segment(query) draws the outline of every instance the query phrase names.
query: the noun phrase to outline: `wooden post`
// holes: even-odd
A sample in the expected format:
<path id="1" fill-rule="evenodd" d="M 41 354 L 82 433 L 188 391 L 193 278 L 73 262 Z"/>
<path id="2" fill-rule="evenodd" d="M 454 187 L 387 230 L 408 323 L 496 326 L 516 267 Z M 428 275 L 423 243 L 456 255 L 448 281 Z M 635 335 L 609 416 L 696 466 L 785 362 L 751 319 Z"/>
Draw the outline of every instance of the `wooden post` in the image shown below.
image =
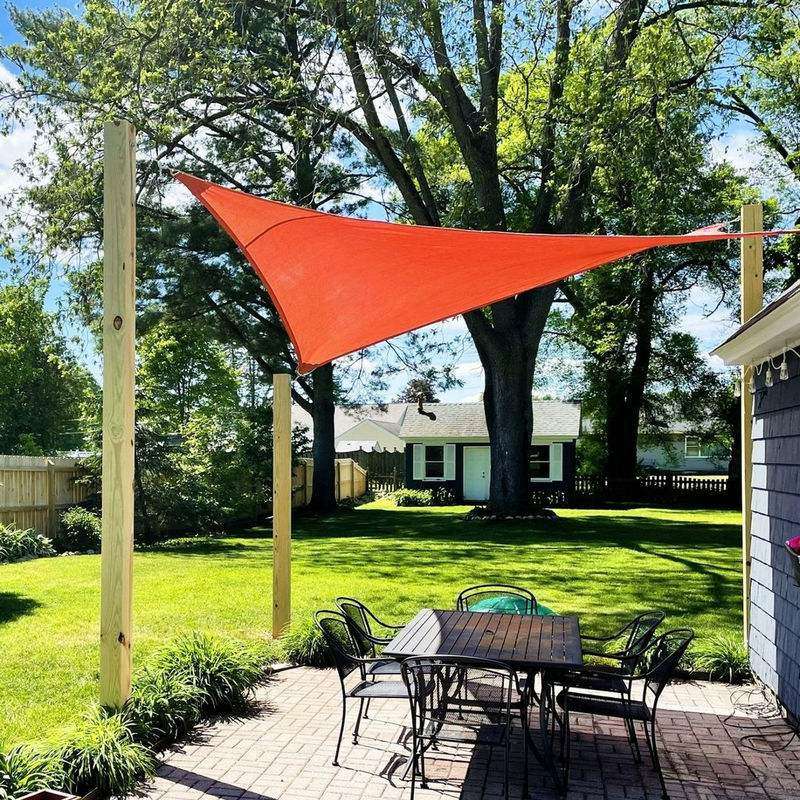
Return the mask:
<path id="1" fill-rule="evenodd" d="M 47 459 L 47 481 L 46 485 L 47 497 L 47 516 L 46 525 L 47 535 L 51 537 L 55 534 L 56 522 L 56 504 L 55 467 L 52 459 Z"/>
<path id="2" fill-rule="evenodd" d="M 742 528 L 743 594 L 743 629 L 745 642 L 749 642 L 750 600 L 752 497 L 752 426 L 753 396 L 749 393 L 746 367 L 741 367 L 741 446 Z M 741 322 L 746 322 L 763 307 L 763 240 L 760 236 L 741 240 L 741 265 L 740 269 L 741 291 Z M 741 207 L 741 232 L 763 231 L 763 208 L 761 204 L 750 204 Z"/>
<path id="3" fill-rule="evenodd" d="M 128 122 L 110 121 L 104 126 L 103 341 L 103 420 L 100 681 L 101 704 L 119 708 L 129 695 L 131 659 L 133 527 L 135 329 L 135 130 Z"/>
<path id="4" fill-rule="evenodd" d="M 291 531 L 292 495 L 291 483 L 292 467 L 291 444 L 291 387 L 289 374 L 274 374 L 273 379 L 273 604 L 273 637 L 278 638 L 285 632 L 291 618 Z"/>

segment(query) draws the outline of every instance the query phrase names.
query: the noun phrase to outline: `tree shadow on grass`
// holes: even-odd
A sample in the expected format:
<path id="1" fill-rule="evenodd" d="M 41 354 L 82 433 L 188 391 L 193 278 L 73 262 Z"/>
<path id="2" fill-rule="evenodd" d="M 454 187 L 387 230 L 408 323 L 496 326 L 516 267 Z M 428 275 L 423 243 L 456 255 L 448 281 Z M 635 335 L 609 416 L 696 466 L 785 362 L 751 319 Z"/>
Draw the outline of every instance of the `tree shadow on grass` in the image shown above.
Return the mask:
<path id="1" fill-rule="evenodd" d="M 0 624 L 8 623 L 20 617 L 31 614 L 42 605 L 32 598 L 12 592 L 0 592 Z"/>

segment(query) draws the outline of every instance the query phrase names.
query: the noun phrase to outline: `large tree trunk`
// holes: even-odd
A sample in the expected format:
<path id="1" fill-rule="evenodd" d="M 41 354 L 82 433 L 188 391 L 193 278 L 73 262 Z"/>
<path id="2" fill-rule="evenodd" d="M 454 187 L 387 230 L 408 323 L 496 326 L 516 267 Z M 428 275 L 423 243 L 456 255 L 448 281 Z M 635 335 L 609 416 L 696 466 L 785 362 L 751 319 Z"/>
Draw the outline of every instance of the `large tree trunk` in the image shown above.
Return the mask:
<path id="1" fill-rule="evenodd" d="M 491 325 L 483 311 L 468 312 L 465 317 L 485 372 L 484 407 L 491 448 L 490 511 L 503 515 L 523 513 L 530 505 L 529 457 L 533 426 L 532 399 L 533 378 L 540 341 L 556 289 L 553 285 L 529 292 L 514 299 L 494 304 L 491 308 Z"/>
<path id="2" fill-rule="evenodd" d="M 532 433 L 532 399 L 533 369 L 522 348 L 514 346 L 513 351 L 485 364 L 485 387 L 483 400 L 490 440 L 491 458 L 490 493 L 490 507 L 493 512 L 508 515 L 522 513 L 528 506 L 530 498 L 529 455 Z"/>
<path id="3" fill-rule="evenodd" d="M 609 385 L 607 391 L 607 446 L 609 478 L 619 481 L 632 482 L 636 477 L 638 466 L 638 438 L 641 413 L 652 355 L 652 343 L 657 294 L 652 270 L 646 268 L 639 293 L 635 335 L 635 349 L 633 361 L 628 375 L 609 373 Z"/>
<path id="4" fill-rule="evenodd" d="M 627 390 L 629 385 L 622 375 L 609 374 L 607 378 L 606 397 L 606 444 L 607 460 L 606 469 L 609 480 L 618 484 L 631 481 L 635 478 L 637 463 L 637 449 L 638 427 L 633 418 Z"/>
<path id="5" fill-rule="evenodd" d="M 319 513 L 329 513 L 336 509 L 335 484 L 335 447 L 334 414 L 335 410 L 333 368 L 332 364 L 325 364 L 312 372 L 313 402 L 312 414 L 313 424 L 313 482 L 310 508 Z"/>

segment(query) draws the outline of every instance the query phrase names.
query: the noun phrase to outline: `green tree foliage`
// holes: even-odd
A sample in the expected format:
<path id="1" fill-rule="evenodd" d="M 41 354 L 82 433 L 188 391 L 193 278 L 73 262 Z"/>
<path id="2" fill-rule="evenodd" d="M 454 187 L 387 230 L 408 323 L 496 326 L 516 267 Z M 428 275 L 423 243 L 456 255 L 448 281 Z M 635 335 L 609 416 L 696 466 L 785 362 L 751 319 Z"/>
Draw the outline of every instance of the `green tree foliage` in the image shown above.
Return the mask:
<path id="1" fill-rule="evenodd" d="M 35 283 L 26 285 L 7 285 L 0 288 L 0 452 L 7 454 L 52 454 L 58 450 L 77 446 L 81 443 L 75 436 L 79 418 L 96 394 L 96 387 L 89 373 L 77 363 L 59 329 L 56 318 L 44 310 L 44 285 Z"/>
<path id="2" fill-rule="evenodd" d="M 738 48 L 735 68 L 721 87 L 717 103 L 729 116 L 732 121 L 744 121 L 751 126 L 767 157 L 761 166 L 765 182 L 780 189 L 788 200 L 787 209 L 794 209 L 792 220 L 798 224 L 797 207 L 800 197 L 800 90 L 797 85 L 800 72 L 800 10 L 793 0 L 773 0 L 759 5 L 745 16 L 737 33 Z M 776 254 L 784 256 L 783 265 L 787 268 L 789 283 L 800 278 L 800 237 L 789 237 L 774 248 Z"/>
<path id="3" fill-rule="evenodd" d="M 422 378 L 414 378 L 407 383 L 405 387 L 398 395 L 395 402 L 406 403 L 417 403 L 420 399 L 424 402 L 429 403 L 435 403 L 439 402 L 435 385 L 429 380 Z"/>

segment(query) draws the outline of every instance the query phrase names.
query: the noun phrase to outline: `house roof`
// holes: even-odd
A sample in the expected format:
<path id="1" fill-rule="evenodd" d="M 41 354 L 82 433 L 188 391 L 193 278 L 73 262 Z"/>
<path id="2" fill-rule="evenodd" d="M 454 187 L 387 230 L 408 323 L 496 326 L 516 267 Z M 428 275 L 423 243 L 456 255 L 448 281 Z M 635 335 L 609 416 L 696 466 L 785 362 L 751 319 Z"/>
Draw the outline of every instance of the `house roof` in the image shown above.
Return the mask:
<path id="1" fill-rule="evenodd" d="M 417 413 L 415 407 L 410 407 L 403 420 L 400 435 L 403 439 L 448 437 L 461 438 L 488 437 L 483 403 L 426 404 L 425 410 L 430 411 L 437 416 L 435 420 Z M 550 400 L 533 400 L 533 437 L 564 437 L 577 438 L 580 430 L 581 413 L 579 404 Z"/>
<path id="2" fill-rule="evenodd" d="M 334 414 L 334 437 L 337 438 L 344 434 L 360 422 L 367 419 L 382 427 L 395 435 L 399 435 L 400 426 L 408 405 L 404 403 L 390 403 L 382 408 L 370 405 L 348 407 L 336 406 Z M 308 436 L 313 439 L 313 421 L 310 414 L 295 403 L 292 407 L 292 423 L 302 425 L 308 429 Z"/>
<path id="3" fill-rule="evenodd" d="M 800 343 L 800 281 L 797 281 L 779 296 L 737 329 L 732 335 L 711 352 L 724 360 L 726 364 L 751 364 L 760 362 Z"/>

